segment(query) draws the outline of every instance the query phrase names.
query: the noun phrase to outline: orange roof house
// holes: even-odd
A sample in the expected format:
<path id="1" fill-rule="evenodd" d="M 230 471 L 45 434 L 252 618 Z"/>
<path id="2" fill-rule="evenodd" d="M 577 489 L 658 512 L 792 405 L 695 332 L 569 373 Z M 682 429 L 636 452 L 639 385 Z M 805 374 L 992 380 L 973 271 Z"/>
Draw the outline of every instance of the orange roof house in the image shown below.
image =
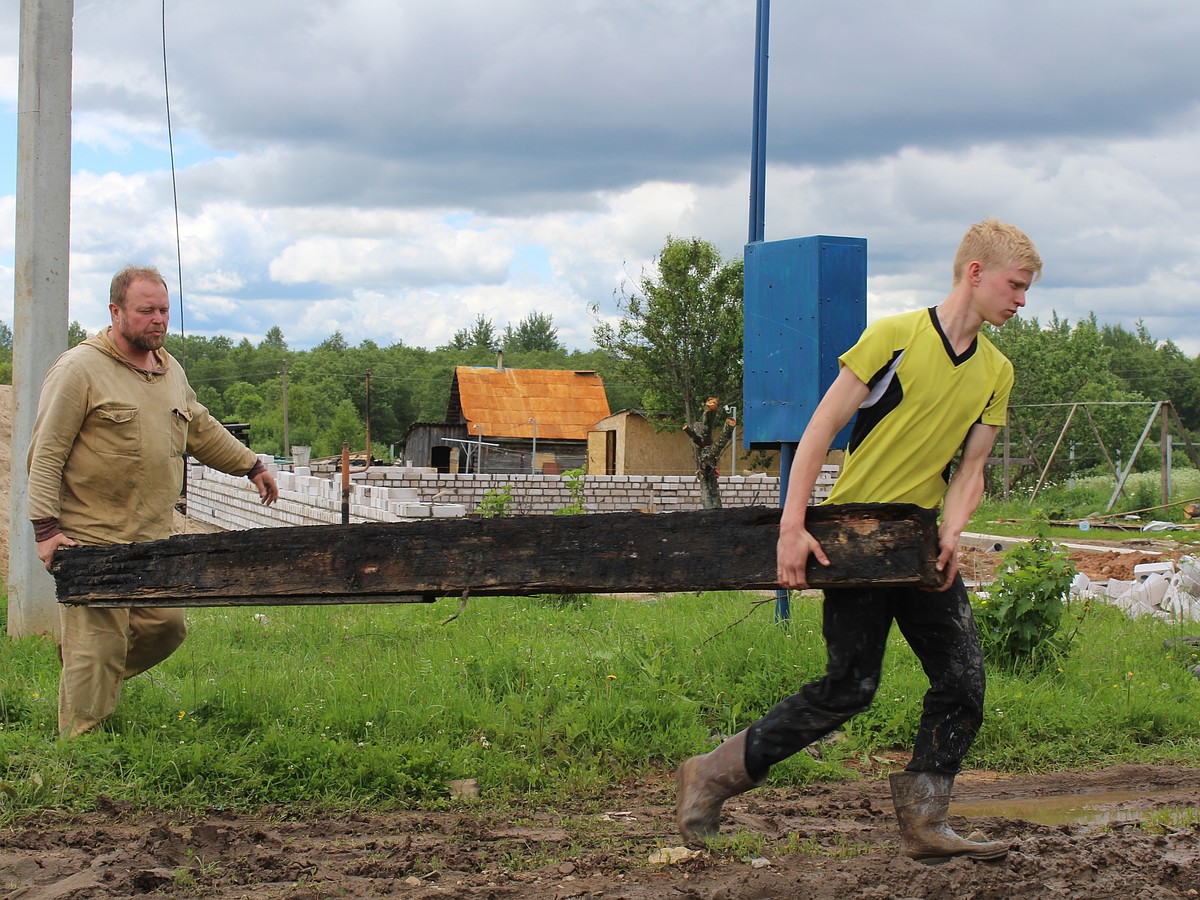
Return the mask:
<path id="1" fill-rule="evenodd" d="M 587 465 L 588 432 L 610 413 L 602 380 L 595 371 L 569 371 L 504 368 L 500 358 L 495 367 L 456 366 L 445 423 L 413 423 L 404 437 L 404 458 L 412 464 L 432 466 L 443 472 L 463 472 L 556 474 Z"/>
<path id="2" fill-rule="evenodd" d="M 516 438 L 542 441 L 587 441 L 588 434 L 599 420 L 609 417 L 610 413 L 602 379 L 595 371 L 568 371 L 490 367 L 457 366 L 453 380 L 446 422 L 464 423 L 469 434 L 480 433 L 487 438 Z"/>

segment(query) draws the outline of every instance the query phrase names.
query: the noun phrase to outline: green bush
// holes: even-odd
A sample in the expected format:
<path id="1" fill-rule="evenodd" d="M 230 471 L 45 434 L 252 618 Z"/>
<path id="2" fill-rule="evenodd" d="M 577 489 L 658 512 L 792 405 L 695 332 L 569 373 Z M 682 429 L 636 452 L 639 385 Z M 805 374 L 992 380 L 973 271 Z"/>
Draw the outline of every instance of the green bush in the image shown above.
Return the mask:
<path id="1" fill-rule="evenodd" d="M 1019 543 L 1003 555 L 1000 573 L 985 597 L 978 599 L 975 613 L 985 657 L 988 661 L 1011 670 L 1042 667 L 1067 653 L 1075 633 L 1063 630 L 1064 611 L 1068 608 L 1070 586 L 1076 571 L 1066 554 L 1045 538 L 1040 536 L 1032 540 Z"/>
<path id="2" fill-rule="evenodd" d="M 513 485 L 505 485 L 499 488 L 488 490 L 477 508 L 476 513 L 482 518 L 505 517 L 510 515 L 509 508 L 513 501 Z"/>

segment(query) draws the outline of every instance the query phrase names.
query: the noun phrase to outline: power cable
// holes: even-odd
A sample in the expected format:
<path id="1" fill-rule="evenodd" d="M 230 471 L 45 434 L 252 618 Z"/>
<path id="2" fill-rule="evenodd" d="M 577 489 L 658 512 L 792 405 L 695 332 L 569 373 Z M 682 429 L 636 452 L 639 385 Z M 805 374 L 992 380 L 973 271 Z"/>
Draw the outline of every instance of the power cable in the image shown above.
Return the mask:
<path id="1" fill-rule="evenodd" d="M 186 366 L 186 343 L 183 286 L 179 216 L 179 208 L 170 103 L 167 59 L 166 0 L 162 0 L 161 11 L 164 91 L 172 186 L 174 210 L 180 318 L 181 364 Z"/>

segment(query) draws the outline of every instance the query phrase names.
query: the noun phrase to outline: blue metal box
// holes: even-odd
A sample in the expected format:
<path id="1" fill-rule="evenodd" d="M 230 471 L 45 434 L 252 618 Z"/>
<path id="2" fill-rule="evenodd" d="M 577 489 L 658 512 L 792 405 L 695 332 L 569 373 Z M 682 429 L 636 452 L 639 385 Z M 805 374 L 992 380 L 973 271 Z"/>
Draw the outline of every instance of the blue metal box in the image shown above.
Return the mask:
<path id="1" fill-rule="evenodd" d="M 768 242 L 752 242 L 745 246 L 743 443 L 746 448 L 769 448 L 798 441 L 825 391 L 838 374 L 838 356 L 854 344 L 866 325 L 867 248 L 865 238 L 817 236 Z M 844 447 L 849 438 L 849 425 L 835 438 L 834 447 Z"/>

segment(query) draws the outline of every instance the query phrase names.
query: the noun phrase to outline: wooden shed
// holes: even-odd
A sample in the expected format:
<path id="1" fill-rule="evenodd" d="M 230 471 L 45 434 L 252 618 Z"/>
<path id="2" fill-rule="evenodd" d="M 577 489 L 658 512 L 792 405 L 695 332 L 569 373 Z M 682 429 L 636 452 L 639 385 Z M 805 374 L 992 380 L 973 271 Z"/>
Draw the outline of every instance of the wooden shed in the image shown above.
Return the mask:
<path id="1" fill-rule="evenodd" d="M 597 422 L 588 439 L 588 470 L 590 474 L 627 475 L 694 475 L 697 467 L 691 438 L 681 431 L 656 430 L 653 422 L 640 410 L 626 409 Z M 745 474 L 752 470 L 774 475 L 779 474 L 779 455 L 777 451 L 748 451 L 738 448 L 738 465 L 734 467 L 732 443 L 726 450 L 718 467 L 722 475 Z"/>

